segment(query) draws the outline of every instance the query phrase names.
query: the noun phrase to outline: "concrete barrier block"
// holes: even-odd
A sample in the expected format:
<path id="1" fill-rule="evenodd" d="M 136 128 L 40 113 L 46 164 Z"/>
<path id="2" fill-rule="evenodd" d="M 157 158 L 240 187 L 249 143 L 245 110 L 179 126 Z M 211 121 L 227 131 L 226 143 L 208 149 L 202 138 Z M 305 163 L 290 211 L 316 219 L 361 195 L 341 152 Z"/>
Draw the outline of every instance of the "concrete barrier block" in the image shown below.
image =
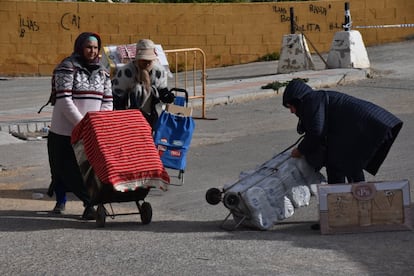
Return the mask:
<path id="1" fill-rule="evenodd" d="M 278 73 L 288 73 L 309 70 L 314 70 L 315 67 L 305 38 L 302 34 L 290 34 L 283 36 L 282 47 L 279 60 L 278 67 Z"/>
<path id="2" fill-rule="evenodd" d="M 341 68 L 369 68 L 370 64 L 365 46 L 361 35 L 359 31 L 354 30 L 350 31 L 341 31 L 336 33 L 332 42 L 331 49 L 328 54 L 327 65 L 328 69 Z"/>

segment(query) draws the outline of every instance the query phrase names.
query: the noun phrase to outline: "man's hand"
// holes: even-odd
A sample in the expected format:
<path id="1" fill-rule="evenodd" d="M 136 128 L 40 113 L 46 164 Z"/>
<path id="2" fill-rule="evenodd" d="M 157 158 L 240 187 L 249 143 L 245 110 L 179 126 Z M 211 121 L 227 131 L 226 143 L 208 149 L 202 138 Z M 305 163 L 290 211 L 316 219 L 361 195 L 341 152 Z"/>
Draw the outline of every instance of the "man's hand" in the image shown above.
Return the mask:
<path id="1" fill-rule="evenodd" d="M 299 158 L 303 156 L 302 155 L 300 151 L 296 148 L 294 148 L 291 153 L 291 156 L 295 158 Z"/>

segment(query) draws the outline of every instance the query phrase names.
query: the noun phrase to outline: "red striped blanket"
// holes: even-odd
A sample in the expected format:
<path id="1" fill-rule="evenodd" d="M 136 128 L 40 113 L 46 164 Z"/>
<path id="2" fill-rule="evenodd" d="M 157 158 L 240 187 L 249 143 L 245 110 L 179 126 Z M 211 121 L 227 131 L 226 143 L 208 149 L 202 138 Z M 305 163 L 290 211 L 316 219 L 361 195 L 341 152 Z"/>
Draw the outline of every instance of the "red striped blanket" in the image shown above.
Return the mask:
<path id="1" fill-rule="evenodd" d="M 110 184 L 114 186 L 115 190 L 124 192 L 134 190 L 140 187 L 157 187 L 161 189 L 166 190 L 170 180 L 169 176 L 161 161 L 153 140 L 151 128 L 139 110 L 120 110 L 118 111 L 110 111 L 88 112 L 79 124 L 73 129 L 71 142 L 75 146 L 83 146 L 84 153 L 99 180 L 105 184 Z"/>

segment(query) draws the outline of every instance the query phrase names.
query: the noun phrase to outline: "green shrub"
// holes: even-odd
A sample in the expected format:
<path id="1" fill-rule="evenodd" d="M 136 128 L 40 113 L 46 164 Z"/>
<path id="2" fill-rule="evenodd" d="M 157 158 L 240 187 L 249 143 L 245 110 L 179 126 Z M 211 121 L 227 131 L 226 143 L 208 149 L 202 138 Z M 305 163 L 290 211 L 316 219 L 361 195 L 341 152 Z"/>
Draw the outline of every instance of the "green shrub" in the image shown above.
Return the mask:
<path id="1" fill-rule="evenodd" d="M 275 52 L 271 53 L 270 53 L 258 58 L 257 61 L 268 61 L 279 60 L 280 56 L 279 53 Z"/>

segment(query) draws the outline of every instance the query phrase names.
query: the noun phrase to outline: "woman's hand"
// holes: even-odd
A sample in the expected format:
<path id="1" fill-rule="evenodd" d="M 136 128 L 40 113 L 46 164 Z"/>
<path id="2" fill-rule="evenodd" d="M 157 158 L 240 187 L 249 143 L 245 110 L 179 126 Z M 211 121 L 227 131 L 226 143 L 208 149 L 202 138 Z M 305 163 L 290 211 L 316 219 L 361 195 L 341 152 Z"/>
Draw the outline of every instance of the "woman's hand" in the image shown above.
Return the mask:
<path id="1" fill-rule="evenodd" d="M 145 70 L 147 69 L 142 69 L 140 73 L 141 73 L 141 78 L 142 84 L 145 89 L 145 91 L 143 92 L 150 93 L 151 93 L 151 81 L 149 71 Z"/>
<path id="2" fill-rule="evenodd" d="M 298 148 L 294 148 L 291 153 L 291 156 L 295 158 L 299 158 L 303 156 L 302 155 L 300 151 L 299 152 Z"/>

